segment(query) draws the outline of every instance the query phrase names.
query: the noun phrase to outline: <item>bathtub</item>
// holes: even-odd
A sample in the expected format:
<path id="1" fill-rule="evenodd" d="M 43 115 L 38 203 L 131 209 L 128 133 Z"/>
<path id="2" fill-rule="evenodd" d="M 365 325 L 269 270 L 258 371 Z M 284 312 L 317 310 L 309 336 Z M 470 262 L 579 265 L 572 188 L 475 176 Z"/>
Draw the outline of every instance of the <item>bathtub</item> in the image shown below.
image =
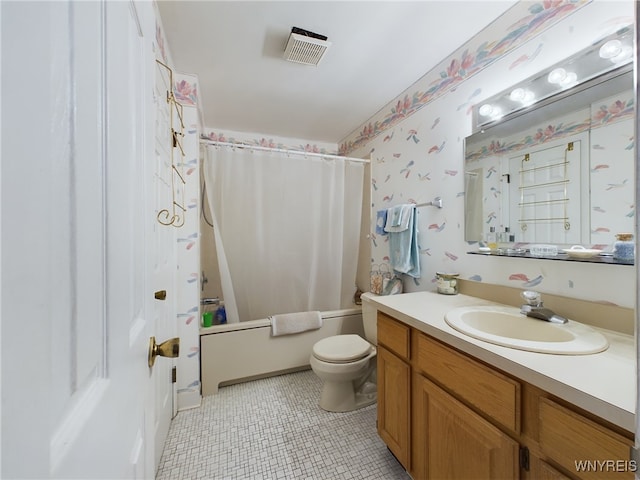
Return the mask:
<path id="1" fill-rule="evenodd" d="M 323 325 L 320 329 L 284 336 L 272 337 L 269 319 L 262 319 L 200 328 L 200 351 L 202 396 L 216 394 L 219 387 L 251 380 L 310 368 L 309 359 L 314 343 L 323 338 L 335 335 L 353 333 L 364 336 L 361 308 L 322 312 Z"/>

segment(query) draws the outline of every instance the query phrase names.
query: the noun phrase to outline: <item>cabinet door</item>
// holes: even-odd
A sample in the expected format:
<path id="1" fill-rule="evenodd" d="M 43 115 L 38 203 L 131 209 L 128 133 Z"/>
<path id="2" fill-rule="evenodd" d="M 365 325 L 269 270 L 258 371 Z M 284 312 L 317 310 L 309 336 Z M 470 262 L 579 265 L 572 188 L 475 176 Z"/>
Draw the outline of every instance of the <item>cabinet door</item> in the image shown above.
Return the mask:
<path id="1" fill-rule="evenodd" d="M 414 448 L 412 454 L 415 479 L 444 479 L 459 480 L 482 479 L 516 479 L 519 475 L 518 455 L 519 451 L 518 443 L 436 385 L 420 375 L 414 373 L 414 418 L 412 426 Z"/>
<path id="2" fill-rule="evenodd" d="M 402 465 L 407 469 L 409 468 L 409 434 L 410 388 L 410 366 L 383 347 L 379 346 L 377 358 L 378 404 L 378 432 L 380 436 Z"/>
<path id="3" fill-rule="evenodd" d="M 544 461 L 533 456 L 530 458 L 531 464 L 531 469 L 526 478 L 534 480 L 572 480 L 560 472 Z"/>
<path id="4" fill-rule="evenodd" d="M 581 415 L 547 398 L 541 398 L 539 402 L 538 414 L 539 422 L 539 441 L 543 453 L 567 471 L 582 479 L 626 479 L 631 480 L 634 476 L 635 465 L 629 459 L 630 448 L 633 444 L 632 440 L 628 439 Z"/>

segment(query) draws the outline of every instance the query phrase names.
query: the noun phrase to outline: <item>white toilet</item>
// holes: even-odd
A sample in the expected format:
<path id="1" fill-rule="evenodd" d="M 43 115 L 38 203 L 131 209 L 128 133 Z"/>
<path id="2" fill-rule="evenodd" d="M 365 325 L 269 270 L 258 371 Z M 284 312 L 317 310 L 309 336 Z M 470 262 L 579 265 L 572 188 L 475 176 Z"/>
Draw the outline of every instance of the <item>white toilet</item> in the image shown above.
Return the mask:
<path id="1" fill-rule="evenodd" d="M 315 374 L 324 382 L 319 405 L 322 409 L 333 412 L 345 412 L 355 410 L 375 403 L 377 391 L 376 382 L 377 327 L 376 309 L 363 302 L 362 315 L 366 340 L 358 335 L 352 334 L 338 335 L 325 338 L 314 344 L 310 360 L 310 365 Z"/>

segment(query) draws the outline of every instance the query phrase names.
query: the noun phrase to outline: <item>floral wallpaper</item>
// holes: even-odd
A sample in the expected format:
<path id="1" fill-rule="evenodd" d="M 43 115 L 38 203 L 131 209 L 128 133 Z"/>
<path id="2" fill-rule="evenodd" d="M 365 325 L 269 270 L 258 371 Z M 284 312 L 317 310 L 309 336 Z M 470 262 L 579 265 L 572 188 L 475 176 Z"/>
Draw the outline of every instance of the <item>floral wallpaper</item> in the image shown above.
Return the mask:
<path id="1" fill-rule="evenodd" d="M 615 233 L 633 233 L 635 229 L 635 205 L 634 170 L 636 154 L 635 149 L 635 98 L 631 90 L 626 97 L 610 97 L 592 106 L 592 121 L 590 160 L 591 198 L 598 200 L 591 203 L 591 241 L 596 245 L 610 245 L 615 239 Z"/>
<path id="2" fill-rule="evenodd" d="M 197 78 L 193 77 L 189 78 L 183 78 L 185 77 L 177 73 L 176 77 L 184 77 L 174 82 L 174 93 L 176 100 L 184 106 L 197 106 L 197 100 L 198 96 L 197 89 Z"/>
<path id="3" fill-rule="evenodd" d="M 552 122 L 536 129 L 535 132 L 513 140 L 493 140 L 489 143 L 480 145 L 477 150 L 467 151 L 465 157 L 468 162 L 488 156 L 509 154 L 536 145 L 540 145 L 585 131 L 608 126 L 618 121 L 635 118 L 635 103 L 633 91 L 628 91 L 622 96 L 603 100 L 599 103 L 592 105 L 592 110 L 583 118 L 564 119 Z M 632 150 L 634 146 L 632 131 L 632 136 L 625 146 L 625 150 Z M 602 150 L 602 146 L 596 148 Z"/>
<path id="4" fill-rule="evenodd" d="M 589 115 L 585 113 L 585 118 L 577 118 L 567 121 L 563 119 L 550 123 L 538 128 L 533 132 L 524 136 L 515 139 L 493 140 L 486 144 L 479 145 L 477 150 L 466 151 L 465 154 L 466 161 L 472 161 L 496 155 L 509 155 L 520 150 L 533 147 L 537 145 L 541 145 L 589 130 L 591 126 L 591 119 Z"/>
<path id="5" fill-rule="evenodd" d="M 168 62 L 168 56 L 167 51 L 165 45 L 165 39 L 164 32 L 160 23 L 158 21 L 156 24 L 156 36 L 154 45 L 156 49 L 156 57 L 164 63 L 167 64 Z M 156 14 L 156 18 L 160 18 L 158 14 Z"/>
<path id="6" fill-rule="evenodd" d="M 185 125 L 183 144 L 185 155 L 181 166 L 185 180 L 185 221 L 183 226 L 177 230 L 177 259 L 178 263 L 176 284 L 178 292 L 177 319 L 178 331 L 181 341 L 181 352 L 178 362 L 178 371 L 177 386 L 179 410 L 200 405 L 200 340 L 199 336 L 200 318 L 200 280 L 199 181 L 199 145 L 197 99 L 197 76 L 174 73 L 174 94 L 179 102 L 183 104 L 183 117 Z"/>
<path id="7" fill-rule="evenodd" d="M 294 151 L 333 155 L 337 154 L 337 144 L 327 143 L 311 143 L 307 140 L 303 140 L 281 137 L 274 137 L 266 138 L 255 133 L 239 132 L 215 130 L 205 127 L 201 137 L 203 139 L 228 143 L 232 143 L 240 145 L 253 146 L 290 150 Z"/>
<path id="8" fill-rule="evenodd" d="M 525 2 L 528 7 L 524 16 L 506 25 L 502 36 L 489 40 L 483 37 L 465 45 L 439 66 L 423 77 L 418 83 L 423 89 L 407 93 L 396 101 L 394 105 L 380 117 L 367 123 L 354 137 L 349 138 L 340 145 L 340 153 L 346 155 L 416 112 L 433 100 L 451 90 L 497 60 L 523 42 L 537 35 L 551 24 L 560 20 L 588 2 L 588 0 L 562 0 L 548 1 L 538 2 Z M 521 56 L 514 61 L 512 68 L 537 56 L 540 52 L 540 48 L 529 55 Z M 513 8 L 501 18 L 501 24 L 511 20 L 509 13 L 520 12 Z M 467 100 L 467 104 L 482 91 L 477 88 Z"/>
<path id="9" fill-rule="evenodd" d="M 340 142 L 340 152 L 351 156 L 371 158 L 371 265 L 385 264 L 389 261 L 388 236 L 375 234 L 375 221 L 378 211 L 403 203 L 425 203 L 440 195 L 443 201 L 443 209 L 427 206 L 417 209 L 419 250 L 422 275 L 419 279 L 403 278 L 405 291 L 435 290 L 436 271 L 455 272 L 465 279 L 521 288 L 535 288 L 539 291 L 633 308 L 635 303 L 635 274 L 634 267 L 471 255 L 466 252 L 477 249 L 477 243 L 464 241 L 464 203 L 465 193 L 464 170 L 464 140 L 472 131 L 471 106 L 554 64 L 618 29 L 634 23 L 634 2 L 630 0 L 611 2 L 595 0 L 590 2 L 574 1 L 519 2 L 406 91 L 402 93 L 353 134 Z M 604 136 L 592 141 L 592 170 L 596 170 L 598 184 L 591 187 L 603 189 L 617 206 L 606 203 L 591 206 L 592 222 L 596 235 L 599 228 L 618 229 L 603 223 L 622 204 L 621 217 L 633 217 L 633 179 L 617 172 L 617 166 L 633 160 L 633 133 L 624 125 L 631 117 L 615 122 L 606 122 L 605 117 L 632 115 L 633 99 L 616 98 L 595 106 L 597 117 L 606 127 L 595 129 Z M 567 132 L 589 128 L 588 113 L 570 125 L 549 124 L 520 143 L 541 141 Z M 625 136 L 624 147 L 614 152 L 609 139 L 613 136 Z M 495 144 L 486 149 L 499 150 L 518 146 Z M 496 190 L 487 195 L 497 199 L 501 192 Z M 494 177 L 500 173 L 497 169 L 485 173 Z"/>
<path id="10" fill-rule="evenodd" d="M 173 87 L 175 99 L 184 107 L 182 113 L 185 126 L 184 135 L 181 142 L 185 154 L 181 164 L 177 165 L 185 181 L 184 201 L 186 210 L 184 224 L 179 228 L 174 229 L 177 252 L 177 261 L 175 278 L 176 292 L 176 315 L 177 333 L 180 339 L 180 354 L 177 360 L 177 409 L 182 410 L 197 407 L 201 404 L 199 342 L 200 308 L 200 243 L 199 220 L 199 132 L 197 102 L 197 76 L 180 74 L 173 71 L 174 83 Z M 172 65 L 169 49 L 164 34 L 159 15 L 156 10 L 156 34 L 154 49 L 157 58 L 167 65 Z"/>

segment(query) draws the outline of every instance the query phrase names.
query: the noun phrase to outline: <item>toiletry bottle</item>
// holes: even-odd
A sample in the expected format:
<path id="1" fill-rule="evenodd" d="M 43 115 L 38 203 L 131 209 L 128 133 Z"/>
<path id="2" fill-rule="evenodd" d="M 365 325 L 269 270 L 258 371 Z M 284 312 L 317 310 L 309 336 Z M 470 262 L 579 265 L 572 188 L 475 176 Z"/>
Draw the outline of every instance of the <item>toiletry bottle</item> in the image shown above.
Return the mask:
<path id="1" fill-rule="evenodd" d="M 635 245 L 633 239 L 633 234 L 629 233 L 620 233 L 616 235 L 616 241 L 613 246 L 613 258 L 619 262 L 630 263 L 634 263 L 635 251 Z"/>
<path id="2" fill-rule="evenodd" d="M 212 326 L 213 324 L 213 312 L 204 312 L 202 315 L 202 326 L 206 328 Z"/>
<path id="3" fill-rule="evenodd" d="M 510 240 L 510 236 L 511 236 L 509 227 L 504 227 L 503 231 L 499 232 L 497 240 L 498 246 L 498 250 L 506 252 L 509 248 Z"/>
<path id="4" fill-rule="evenodd" d="M 486 239 L 487 247 L 492 250 L 496 250 L 498 246 L 497 242 L 497 238 L 495 228 L 496 227 L 492 226 L 491 225 L 489 233 L 487 235 L 487 241 Z"/>
<path id="5" fill-rule="evenodd" d="M 226 312 L 223 301 L 220 301 L 219 306 L 216 312 L 215 319 L 216 317 L 216 324 L 225 324 L 227 321 L 226 316 Z"/>

